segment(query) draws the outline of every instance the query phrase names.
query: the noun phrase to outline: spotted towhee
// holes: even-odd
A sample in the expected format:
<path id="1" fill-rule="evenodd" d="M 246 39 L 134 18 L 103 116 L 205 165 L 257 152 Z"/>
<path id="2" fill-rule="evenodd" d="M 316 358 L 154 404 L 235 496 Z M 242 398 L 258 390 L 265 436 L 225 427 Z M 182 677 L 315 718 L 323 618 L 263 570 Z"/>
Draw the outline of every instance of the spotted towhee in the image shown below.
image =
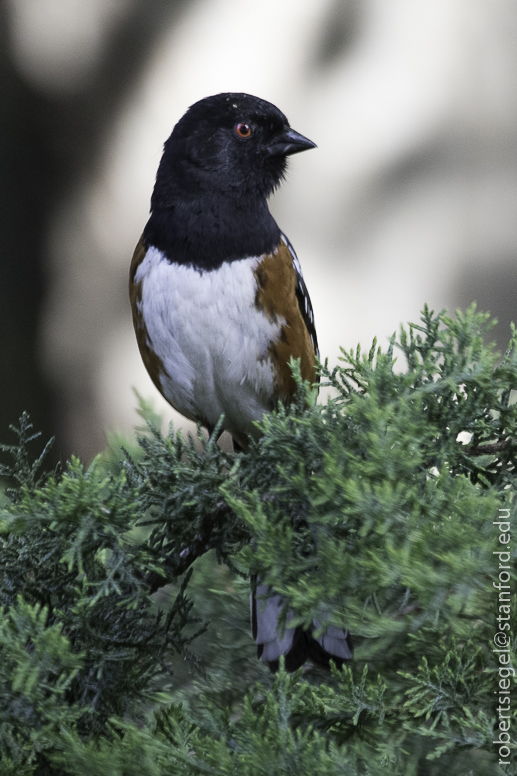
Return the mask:
<path id="1" fill-rule="evenodd" d="M 258 432 L 253 423 L 277 405 L 278 401 L 289 402 L 297 391 L 288 362 L 291 357 L 300 359 L 303 379 L 315 382 L 315 356 L 318 352 L 312 307 L 296 254 L 270 213 L 266 199 L 283 180 L 288 156 L 315 147 L 314 143 L 292 129 L 285 116 L 272 104 L 247 94 L 229 93 L 205 98 L 189 108 L 166 141 L 151 200 L 151 214 L 133 257 L 130 275 L 130 292 L 135 330 L 143 361 L 156 387 L 176 410 L 193 421 L 201 422 L 211 432 L 223 413 L 224 427 L 242 449 Z M 310 657 L 321 664 L 353 657 L 348 632 L 330 626 L 318 640 L 301 628 L 278 630 L 281 600 L 259 583 L 252 596 L 252 626 L 260 657 L 274 667 L 283 653 L 290 671 Z"/>

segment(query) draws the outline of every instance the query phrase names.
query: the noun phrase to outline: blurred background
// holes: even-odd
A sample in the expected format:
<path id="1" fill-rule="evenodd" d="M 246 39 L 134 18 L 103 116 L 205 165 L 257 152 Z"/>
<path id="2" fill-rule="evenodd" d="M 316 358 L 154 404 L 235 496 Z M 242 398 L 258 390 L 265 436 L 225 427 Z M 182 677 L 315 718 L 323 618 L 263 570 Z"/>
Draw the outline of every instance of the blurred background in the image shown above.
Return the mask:
<path id="1" fill-rule="evenodd" d="M 317 143 L 318 149 L 291 159 L 289 177 L 270 207 L 297 250 L 313 302 L 322 354 L 336 364 L 340 347 L 369 346 L 375 334 L 383 345 L 401 322 L 416 321 L 425 301 L 434 309 L 465 307 L 474 300 L 500 320 L 494 336 L 504 349 L 511 320 L 517 320 L 517 45 L 517 5 L 511 0 L 171 0 L 0 0 L 0 440 L 8 441 L 8 428 L 25 408 L 46 436 L 57 435 L 56 457 L 76 453 L 88 460 L 106 446 L 106 430 L 129 431 L 138 421 L 133 386 L 178 425 L 187 425 L 161 400 L 141 364 L 132 329 L 127 293 L 128 264 L 148 215 L 149 200 L 163 142 L 188 106 L 204 96 L 224 91 L 249 91 L 278 105 L 294 127 Z"/>

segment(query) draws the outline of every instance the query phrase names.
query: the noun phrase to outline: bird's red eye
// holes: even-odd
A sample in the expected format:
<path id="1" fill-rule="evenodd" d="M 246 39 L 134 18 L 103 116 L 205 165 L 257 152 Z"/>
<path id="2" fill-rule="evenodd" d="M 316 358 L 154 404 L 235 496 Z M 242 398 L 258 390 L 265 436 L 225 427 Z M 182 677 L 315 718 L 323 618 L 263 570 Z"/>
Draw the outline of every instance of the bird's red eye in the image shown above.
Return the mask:
<path id="1" fill-rule="evenodd" d="M 247 123 L 240 123 L 236 125 L 235 130 L 238 136 L 245 139 L 250 137 L 252 133 L 251 125 Z"/>

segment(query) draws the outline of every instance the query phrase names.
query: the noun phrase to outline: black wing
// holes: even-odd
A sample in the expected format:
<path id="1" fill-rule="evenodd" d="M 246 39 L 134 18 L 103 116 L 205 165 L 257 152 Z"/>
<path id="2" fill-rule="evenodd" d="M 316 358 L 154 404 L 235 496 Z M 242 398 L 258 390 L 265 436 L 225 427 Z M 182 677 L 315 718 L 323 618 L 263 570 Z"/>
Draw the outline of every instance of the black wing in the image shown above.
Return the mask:
<path id="1" fill-rule="evenodd" d="M 303 276 L 300 263 L 292 245 L 286 236 L 282 233 L 282 238 L 290 251 L 292 258 L 297 280 L 297 285 L 295 291 L 301 314 L 310 336 L 317 357 L 319 358 L 319 351 L 313 310 L 310 298 Z"/>

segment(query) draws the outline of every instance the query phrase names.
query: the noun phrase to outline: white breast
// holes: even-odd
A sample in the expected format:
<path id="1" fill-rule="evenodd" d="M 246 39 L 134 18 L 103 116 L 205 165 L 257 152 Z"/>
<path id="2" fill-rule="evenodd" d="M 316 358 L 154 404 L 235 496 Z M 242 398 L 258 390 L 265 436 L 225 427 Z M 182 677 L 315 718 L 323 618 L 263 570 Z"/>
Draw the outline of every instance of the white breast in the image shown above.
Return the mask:
<path id="1" fill-rule="evenodd" d="M 225 415 L 224 427 L 238 437 L 253 432 L 252 422 L 271 409 L 274 398 L 274 383 L 273 368 L 268 351 L 271 341 L 278 339 L 283 320 L 272 323 L 255 306 L 256 284 L 254 272 L 262 257 L 254 257 L 224 264 L 217 270 L 201 272 L 193 268 L 169 263 L 160 251 L 150 247 L 135 276 L 135 282 L 142 282 L 141 308 L 149 338 L 149 344 L 163 363 L 164 371 L 161 377 L 163 395 L 180 412 L 191 419 L 215 425 L 221 414 Z"/>

